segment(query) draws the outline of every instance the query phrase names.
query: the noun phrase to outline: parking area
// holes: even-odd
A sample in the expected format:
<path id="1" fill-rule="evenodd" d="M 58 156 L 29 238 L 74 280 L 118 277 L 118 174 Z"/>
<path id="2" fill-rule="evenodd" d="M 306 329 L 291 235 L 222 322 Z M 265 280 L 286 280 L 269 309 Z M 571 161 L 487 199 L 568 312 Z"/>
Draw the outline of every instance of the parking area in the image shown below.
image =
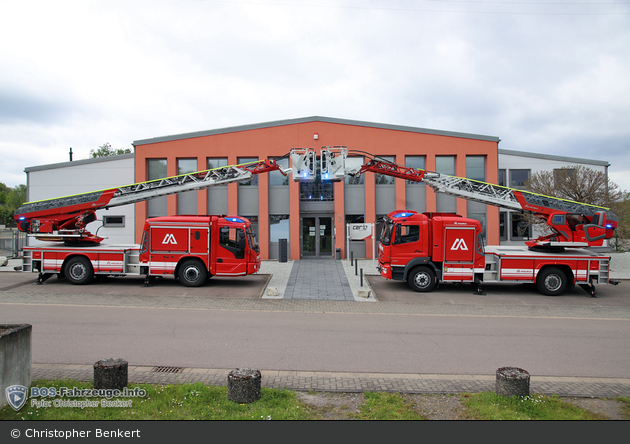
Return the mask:
<path id="1" fill-rule="evenodd" d="M 630 307 L 630 281 L 626 280 L 620 281 L 620 285 L 596 285 L 598 298 L 593 298 L 581 288 L 577 286 L 563 295 L 556 297 L 545 296 L 539 293 L 534 284 L 505 284 L 501 283 L 487 284 L 482 287 L 482 295 L 476 294 L 476 287 L 470 284 L 442 284 L 435 290 L 429 293 L 419 293 L 410 289 L 405 281 L 389 281 L 379 276 L 367 276 L 368 281 L 375 294 L 376 299 L 380 302 L 389 302 L 413 304 L 465 304 L 488 305 L 546 305 L 558 306 L 562 305 L 585 306 Z"/>
<path id="2" fill-rule="evenodd" d="M 24 273 L 15 271 L 0 273 L 0 291 L 18 291 L 33 294 L 85 295 L 94 294 L 146 296 L 168 296 L 175 297 L 198 296 L 237 299 L 260 299 L 271 276 L 267 274 L 258 274 L 235 278 L 212 277 L 204 286 L 196 288 L 185 287 L 173 278 L 157 278 L 149 286 L 145 286 L 143 277 L 135 277 L 131 276 L 96 279 L 89 285 L 73 285 L 62 279 L 52 276 L 40 285 L 37 284 L 37 273 Z"/>
<path id="3" fill-rule="evenodd" d="M 630 280 L 622 279 L 618 285 L 596 285 L 598 298 L 594 298 L 578 286 L 559 297 L 551 297 L 540 294 L 533 284 L 487 284 L 482 287 L 483 295 L 476 294 L 476 287 L 470 284 L 442 284 L 435 290 L 429 293 L 419 293 L 410 289 L 405 281 L 387 281 L 379 275 L 367 274 L 363 275 L 363 287 L 359 286 L 359 278 L 346 268 L 346 274 L 355 294 L 358 289 L 371 291 L 369 302 L 421 305 L 489 305 L 520 306 L 536 305 L 553 306 L 610 307 L 630 307 Z M 186 287 L 171 277 L 155 279 L 149 286 L 145 286 L 144 277 L 109 277 L 95 280 L 89 285 L 77 286 L 53 276 L 40 285 L 37 284 L 37 273 L 24 273 L 17 271 L 0 273 L 0 292 L 20 292 L 34 295 L 93 295 L 185 298 L 190 297 L 209 299 L 264 299 L 268 288 L 271 284 L 282 287 L 283 283 L 271 274 L 258 274 L 235 278 L 221 277 L 213 277 L 204 286 L 196 288 Z M 367 301 L 363 298 L 356 297 L 357 302 Z M 366 267 L 368 273 L 374 272 Z"/>

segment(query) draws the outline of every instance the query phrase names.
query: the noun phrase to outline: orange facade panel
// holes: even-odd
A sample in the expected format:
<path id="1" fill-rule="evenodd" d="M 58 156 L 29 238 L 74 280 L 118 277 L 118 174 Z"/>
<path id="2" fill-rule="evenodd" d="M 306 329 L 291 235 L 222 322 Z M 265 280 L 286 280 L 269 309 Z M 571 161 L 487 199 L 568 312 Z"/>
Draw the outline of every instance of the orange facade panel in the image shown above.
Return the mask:
<path id="1" fill-rule="evenodd" d="M 156 138 L 134 142 L 135 150 L 135 178 L 137 182 L 147 180 L 147 160 L 152 159 L 167 159 L 167 175 L 177 175 L 177 158 L 196 158 L 200 170 L 205 169 L 207 158 L 226 157 L 229 164 L 237 164 L 240 158 L 254 157 L 259 159 L 283 157 L 293 148 L 313 147 L 317 150 L 322 146 L 346 146 L 349 151 L 356 150 L 379 156 L 393 156 L 397 164 L 405 164 L 405 156 L 425 156 L 426 170 L 435 170 L 436 156 L 453 156 L 456 160 L 456 175 L 466 177 L 466 156 L 485 156 L 486 182 L 498 183 L 498 138 L 474 135 L 318 117 L 313 117 Z M 258 235 L 263 260 L 269 259 L 269 179 L 261 176 L 258 185 L 258 199 L 251 212 L 258 216 Z M 301 251 L 301 223 L 300 188 L 299 183 L 289 180 L 289 201 L 290 260 L 300 259 Z M 338 247 L 345 258 L 344 226 L 345 222 L 344 182 L 334 184 L 334 203 L 329 207 L 335 233 L 334 252 Z M 376 218 L 376 197 L 374 174 L 367 173 L 365 179 L 365 223 L 374 223 Z M 488 245 L 499 244 L 498 208 L 487 206 L 487 227 Z M 238 184 L 229 184 L 228 189 L 228 211 L 232 216 L 238 213 Z M 147 214 L 147 202 L 136 203 L 136 240 L 140 238 L 143 224 Z M 402 209 L 406 201 L 404 180 L 396 179 L 395 194 L 396 207 Z M 207 207 L 207 190 L 200 190 L 197 197 L 198 214 L 205 214 Z M 426 211 L 436 211 L 436 194 L 427 186 L 426 195 Z M 168 196 L 167 215 L 177 214 L 177 196 Z M 457 198 L 457 213 L 466 216 L 467 202 Z M 366 253 L 371 259 L 372 245 L 369 239 L 366 243 Z"/>

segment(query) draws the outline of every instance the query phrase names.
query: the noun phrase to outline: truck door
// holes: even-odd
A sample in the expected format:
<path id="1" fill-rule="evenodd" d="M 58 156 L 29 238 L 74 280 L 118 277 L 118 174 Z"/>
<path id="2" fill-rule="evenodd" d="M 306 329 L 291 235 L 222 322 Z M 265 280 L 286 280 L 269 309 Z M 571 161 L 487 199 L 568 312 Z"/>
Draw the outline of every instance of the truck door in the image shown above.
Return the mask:
<path id="1" fill-rule="evenodd" d="M 476 247 L 476 234 L 475 227 L 445 227 L 444 236 L 444 254 L 443 277 L 445 281 L 451 280 L 458 281 L 472 281 L 474 278 L 474 263 Z"/>
<path id="2" fill-rule="evenodd" d="M 158 226 L 150 228 L 150 262 L 151 274 L 173 274 L 179 256 L 188 252 L 189 228 L 173 227 L 164 227 Z"/>
<path id="3" fill-rule="evenodd" d="M 396 247 L 391 249 L 391 263 L 392 267 L 404 267 L 412 259 L 425 255 L 422 242 L 420 225 L 411 223 L 407 224 L 396 224 L 392 245 Z"/>
<path id="4" fill-rule="evenodd" d="M 234 276 L 245 275 L 247 272 L 247 262 L 245 258 L 246 245 L 247 243 L 245 232 L 242 228 L 224 226 L 219 228 L 219 240 L 216 251 L 216 275 Z"/>

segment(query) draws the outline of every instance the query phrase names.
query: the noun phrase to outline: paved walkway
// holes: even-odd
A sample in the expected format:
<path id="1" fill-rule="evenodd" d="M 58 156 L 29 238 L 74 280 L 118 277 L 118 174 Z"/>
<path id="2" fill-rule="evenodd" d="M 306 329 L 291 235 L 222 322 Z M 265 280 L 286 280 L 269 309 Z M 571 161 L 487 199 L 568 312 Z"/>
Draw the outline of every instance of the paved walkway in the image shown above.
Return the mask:
<path id="1" fill-rule="evenodd" d="M 378 273 L 376 269 L 376 262 L 372 260 L 356 260 L 351 264 L 349 260 L 322 259 L 305 259 L 298 261 L 290 261 L 283 263 L 276 261 L 262 261 L 260 273 L 272 275 L 263 297 L 265 299 L 289 299 L 375 302 L 374 293 L 370 287 L 365 275 L 370 274 L 374 275 Z"/>
<path id="2" fill-rule="evenodd" d="M 262 376 L 261 383 L 263 387 L 303 391 L 353 392 L 374 391 L 409 393 L 426 393 L 430 394 L 495 391 L 496 375 L 391 374 L 379 373 L 354 373 L 268 370 L 260 369 Z M 546 377 L 531 375 L 530 380 L 530 392 L 562 396 L 591 397 L 607 397 L 630 396 L 630 379 L 616 378 L 552 377 Z M 133 366 L 128 367 L 128 383 L 173 384 L 201 382 L 208 385 L 227 386 L 227 375 L 233 369 L 219 369 Z M 32 364 L 32 379 L 75 379 L 79 381 L 93 381 L 93 365 Z"/>
<path id="3" fill-rule="evenodd" d="M 290 275 L 285 288 L 283 299 L 305 299 L 328 300 L 346 300 L 353 301 L 354 297 L 341 260 L 325 259 L 304 259 L 299 261 L 294 261 L 292 266 Z"/>

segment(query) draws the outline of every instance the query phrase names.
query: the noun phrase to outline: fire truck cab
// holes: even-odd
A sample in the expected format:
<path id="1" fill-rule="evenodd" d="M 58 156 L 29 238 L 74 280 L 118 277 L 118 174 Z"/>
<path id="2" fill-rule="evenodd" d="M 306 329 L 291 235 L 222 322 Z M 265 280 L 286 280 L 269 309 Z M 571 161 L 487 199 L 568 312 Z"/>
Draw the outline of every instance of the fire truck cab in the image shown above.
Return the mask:
<path id="1" fill-rule="evenodd" d="M 477 220 L 464 218 L 455 214 L 445 213 L 418 213 L 414 211 L 403 210 L 393 212 L 385 217 L 379 245 L 379 257 L 378 270 L 385 279 L 406 280 L 412 289 L 419 291 L 431 291 L 440 280 L 464 281 L 475 282 L 475 273 L 483 273 L 484 265 L 484 255 L 481 223 Z"/>

